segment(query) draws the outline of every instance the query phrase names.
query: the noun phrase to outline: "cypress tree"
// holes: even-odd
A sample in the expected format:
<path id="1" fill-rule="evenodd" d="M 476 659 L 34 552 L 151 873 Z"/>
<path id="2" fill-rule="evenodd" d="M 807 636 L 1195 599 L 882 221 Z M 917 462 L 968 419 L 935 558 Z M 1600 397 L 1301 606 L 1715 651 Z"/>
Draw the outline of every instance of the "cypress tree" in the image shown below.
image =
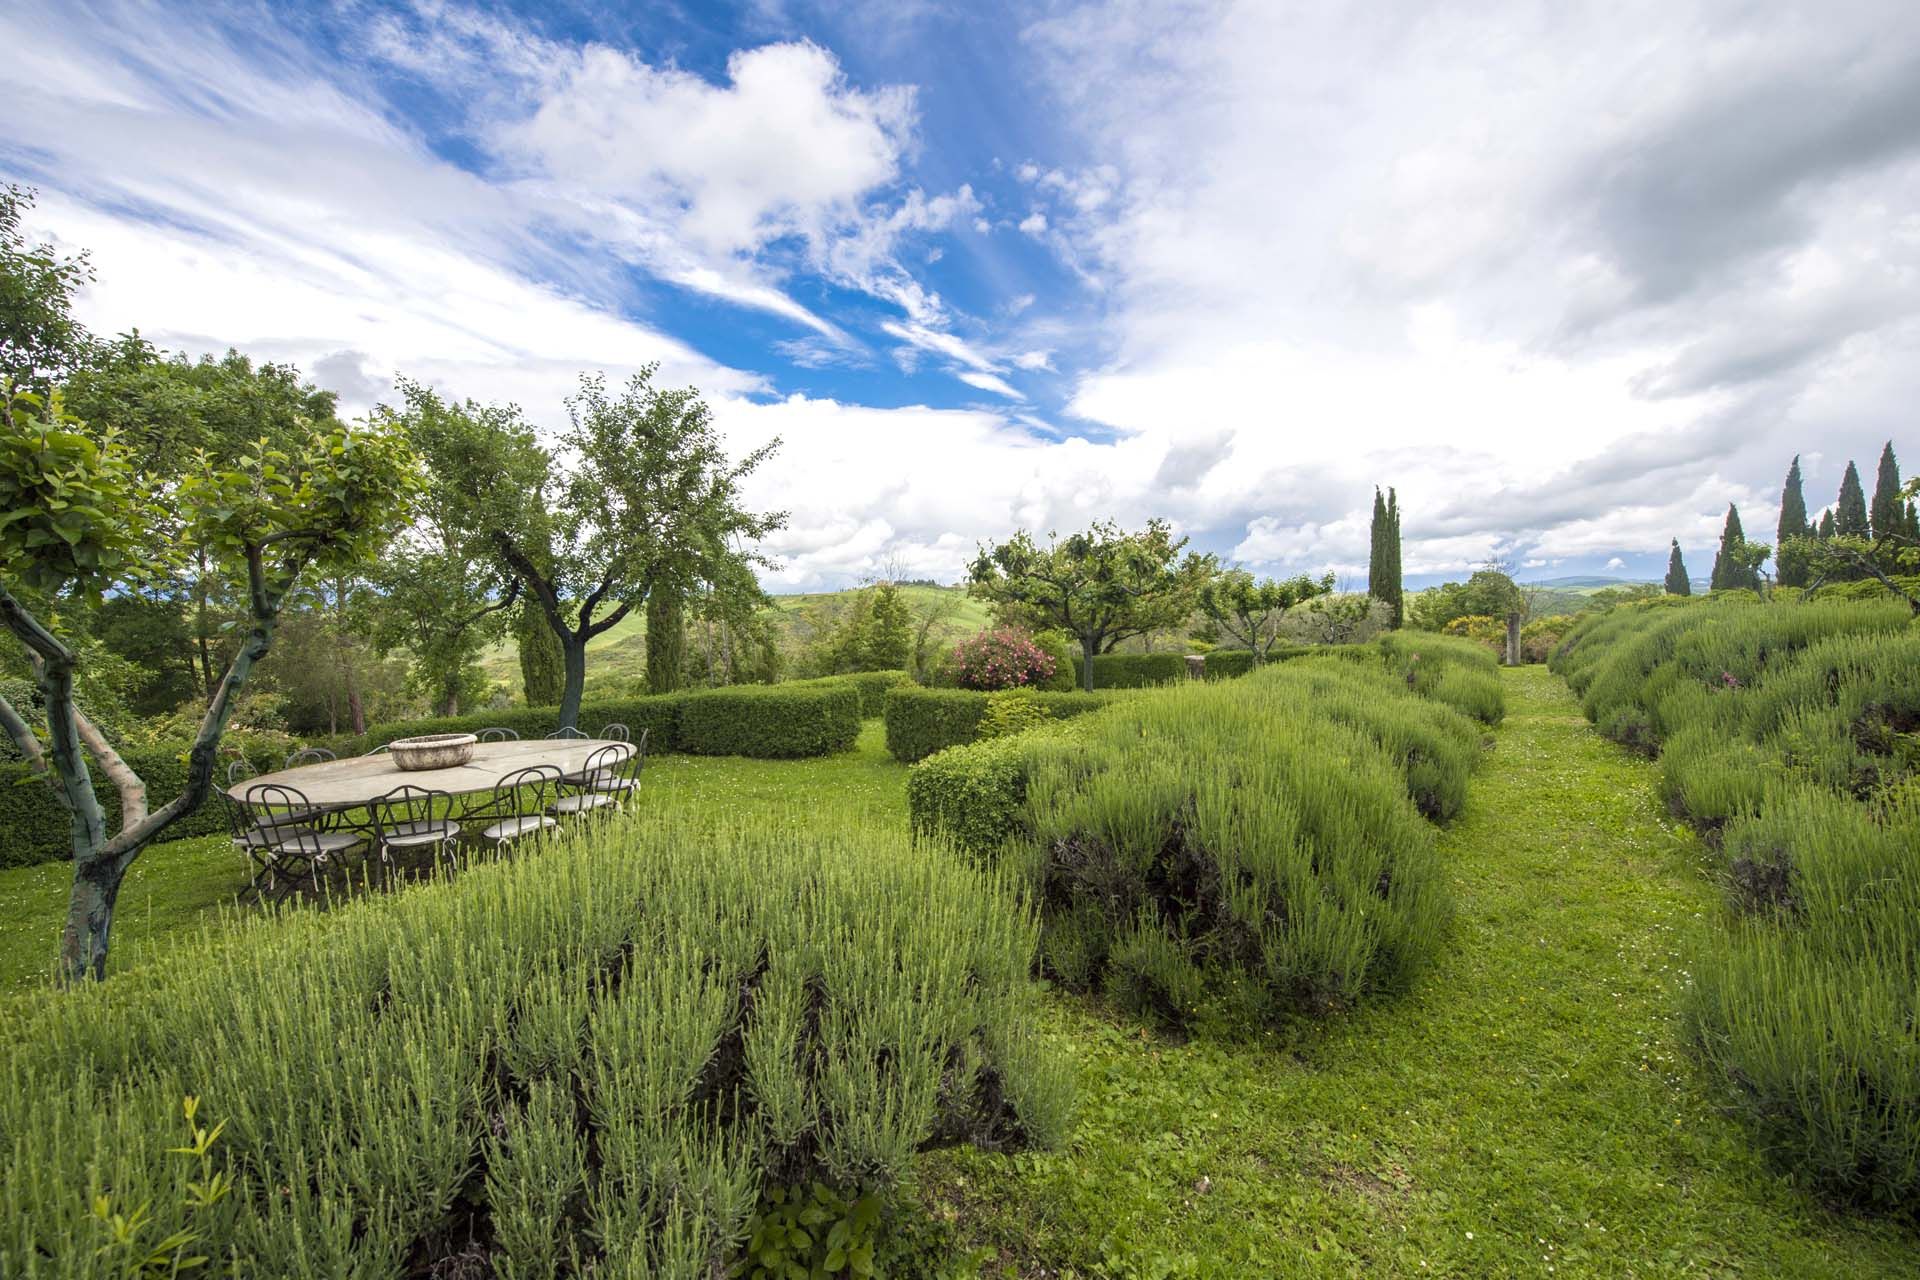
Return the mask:
<path id="1" fill-rule="evenodd" d="M 1870 509 L 1871 534 L 1876 539 L 1905 536 L 1905 509 L 1900 496 L 1901 480 L 1897 461 L 1890 439 L 1884 446 L 1879 461 L 1875 488 Z"/>
<path id="2" fill-rule="evenodd" d="M 558 706 L 564 685 L 564 657 L 558 639 L 539 606 L 533 600 L 524 598 L 515 618 L 515 631 L 527 705 L 531 707 Z"/>
<path id="3" fill-rule="evenodd" d="M 1855 463 L 1849 461 L 1842 482 L 1834 514 L 1834 532 L 1844 536 L 1871 537 L 1871 529 L 1863 489 Z"/>
<path id="4" fill-rule="evenodd" d="M 1832 507 L 1824 511 L 1816 532 L 1816 536 L 1823 540 L 1831 539 L 1835 533 L 1835 523 Z"/>
<path id="5" fill-rule="evenodd" d="M 1392 609 L 1391 627 L 1398 630 L 1404 623 L 1404 590 L 1403 586 L 1401 525 L 1396 490 L 1390 487 L 1385 510 L 1383 542 L 1388 571 L 1385 586 L 1388 593 L 1385 598 Z"/>
<path id="6" fill-rule="evenodd" d="M 656 584 L 650 590 L 646 600 L 646 666 L 648 689 L 652 695 L 673 692 L 682 687 L 686 642 L 683 602 L 678 592 L 664 584 Z"/>
<path id="7" fill-rule="evenodd" d="M 1671 546 L 1670 557 L 1665 582 L 1665 594 L 1678 596 L 1691 596 L 1690 580 L 1686 570 L 1678 540 L 1674 539 Z"/>
<path id="8" fill-rule="evenodd" d="M 1803 556 L 1790 549 L 1791 540 L 1808 536 L 1811 531 L 1807 516 L 1799 460 L 1796 454 L 1791 464 L 1783 488 L 1776 544 L 1776 560 L 1780 585 L 1803 588 L 1807 580 L 1807 567 Z"/>
<path id="9" fill-rule="evenodd" d="M 1386 506 L 1380 490 L 1376 485 L 1370 523 L 1370 545 L 1368 577 L 1368 593 L 1372 598 L 1386 600 L 1385 580 L 1387 571 L 1385 560 L 1385 532 Z"/>
<path id="10" fill-rule="evenodd" d="M 1746 587 L 1757 587 L 1757 582 L 1748 581 L 1752 575 L 1744 569 L 1738 556 L 1732 553 L 1745 543 L 1744 533 L 1736 505 L 1730 503 L 1721 539 L 1710 578 L 1710 589 L 1719 590 Z"/>

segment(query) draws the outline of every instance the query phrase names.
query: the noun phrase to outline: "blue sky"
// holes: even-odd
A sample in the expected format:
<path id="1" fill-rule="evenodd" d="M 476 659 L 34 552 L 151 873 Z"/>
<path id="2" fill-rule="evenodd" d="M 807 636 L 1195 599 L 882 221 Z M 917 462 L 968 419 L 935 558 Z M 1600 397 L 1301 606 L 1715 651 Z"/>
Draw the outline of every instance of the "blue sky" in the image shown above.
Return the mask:
<path id="1" fill-rule="evenodd" d="M 1401 490 L 1412 581 L 1458 576 L 1493 555 L 1536 577 L 1598 572 L 1657 578 L 1673 536 L 1703 575 L 1726 503 L 1739 502 L 1750 532 L 1769 529 L 1788 460 L 1802 454 L 1813 507 L 1829 502 L 1844 464 L 1909 431 L 1920 381 L 1920 29 L 1894 0 L 1759 4 L 1695 0 L 1601 4 L 974 3 L 774 0 L 745 5 L 17 3 L 0 10 L 0 45 L 35 52 L 1 67 L 0 174 L 40 189 L 35 231 L 94 253 L 100 278 L 82 304 L 88 323 L 190 351 L 235 347 L 299 366 L 361 412 L 406 374 L 456 396 L 514 401 L 553 426 L 576 374 L 660 362 L 666 379 L 698 385 L 739 447 L 783 439 L 753 497 L 792 514 L 771 588 L 838 586 L 890 569 L 950 579 L 980 539 L 1162 515 L 1207 548 L 1262 570 L 1362 576 L 1373 485 Z"/>

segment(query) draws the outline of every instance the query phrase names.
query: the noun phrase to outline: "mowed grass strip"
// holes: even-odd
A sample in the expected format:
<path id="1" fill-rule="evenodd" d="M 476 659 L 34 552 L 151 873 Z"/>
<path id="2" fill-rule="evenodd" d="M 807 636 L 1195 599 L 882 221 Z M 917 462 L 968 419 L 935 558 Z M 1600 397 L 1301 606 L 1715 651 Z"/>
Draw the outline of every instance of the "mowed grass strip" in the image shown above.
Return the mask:
<path id="1" fill-rule="evenodd" d="M 924 1202 L 994 1257 L 987 1274 L 1062 1277 L 1369 1275 L 1768 1276 L 1913 1276 L 1920 1242 L 1897 1226 L 1830 1213 L 1763 1165 L 1737 1124 L 1710 1108 L 1680 1036 L 1682 964 L 1718 906 L 1698 840 L 1660 812 L 1654 769 L 1591 732 L 1570 693 L 1541 666 L 1504 672 L 1509 715 L 1459 817 L 1439 838 L 1458 906 L 1451 939 L 1409 996 L 1260 1045 L 1156 1039 L 1094 1004 L 1056 998 L 1053 1027 L 1080 1063 L 1081 1115 L 1066 1149 L 997 1162 L 962 1153 L 940 1157 L 919 1190 Z"/>

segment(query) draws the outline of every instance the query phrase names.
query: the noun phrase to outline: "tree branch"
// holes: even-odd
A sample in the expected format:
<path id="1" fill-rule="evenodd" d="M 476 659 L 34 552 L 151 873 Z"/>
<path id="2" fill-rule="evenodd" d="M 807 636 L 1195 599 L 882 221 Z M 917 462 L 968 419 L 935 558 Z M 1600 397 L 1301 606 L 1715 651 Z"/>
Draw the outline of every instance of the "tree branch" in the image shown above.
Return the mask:
<path id="1" fill-rule="evenodd" d="M 449 629 L 450 633 L 457 634 L 489 614 L 509 608 L 518 600 L 522 587 L 522 579 L 515 577 L 506 595 L 496 603 L 490 604 L 467 616 L 454 622 Z"/>
<path id="2" fill-rule="evenodd" d="M 145 819 L 147 815 L 147 787 L 141 778 L 132 770 L 88 717 L 75 706 L 74 715 L 80 737 L 120 795 L 123 830 Z"/>
<path id="3" fill-rule="evenodd" d="M 0 697 L 0 722 L 21 753 L 30 769 L 50 787 L 63 805 L 67 804 L 66 795 L 48 765 L 43 748 L 25 720 L 4 697 Z"/>

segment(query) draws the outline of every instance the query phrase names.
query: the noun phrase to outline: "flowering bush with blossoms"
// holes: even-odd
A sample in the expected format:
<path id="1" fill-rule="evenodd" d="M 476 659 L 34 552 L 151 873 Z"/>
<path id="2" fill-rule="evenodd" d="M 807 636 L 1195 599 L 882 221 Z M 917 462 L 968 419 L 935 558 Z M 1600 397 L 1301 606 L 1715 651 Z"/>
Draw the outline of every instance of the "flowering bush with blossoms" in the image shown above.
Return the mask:
<path id="1" fill-rule="evenodd" d="M 962 689 L 999 690 L 1040 684 L 1053 675 L 1056 668 L 1056 658 L 1037 645 L 1028 633 L 1018 628 L 1007 627 L 979 633 L 956 646 L 953 657 L 956 682 Z"/>

